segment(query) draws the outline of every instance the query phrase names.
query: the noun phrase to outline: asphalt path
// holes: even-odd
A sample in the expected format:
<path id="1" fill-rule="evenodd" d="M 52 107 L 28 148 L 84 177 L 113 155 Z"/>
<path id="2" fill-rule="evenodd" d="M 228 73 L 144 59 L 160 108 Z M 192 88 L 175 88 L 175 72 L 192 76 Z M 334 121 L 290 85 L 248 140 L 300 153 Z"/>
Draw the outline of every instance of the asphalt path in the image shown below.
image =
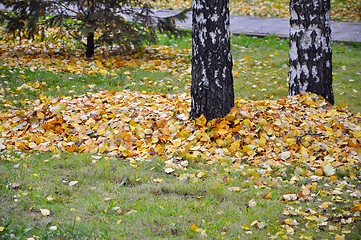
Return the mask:
<path id="1" fill-rule="evenodd" d="M 289 38 L 289 19 L 277 18 L 265 18 L 261 17 L 241 16 L 231 16 L 230 21 L 230 28 L 231 32 L 235 35 L 242 34 L 250 36 L 265 36 L 272 35 L 277 36 L 283 38 Z M 332 41 L 343 42 L 361 42 L 361 22 L 331 22 L 331 37 Z M 184 29 L 192 29 L 192 20 L 191 15 L 193 13 L 189 12 L 186 15 L 189 17 L 183 22 L 177 21 L 177 27 Z M 179 12 L 178 11 L 168 10 L 155 9 L 154 14 L 159 17 L 165 17 L 173 15 Z"/>

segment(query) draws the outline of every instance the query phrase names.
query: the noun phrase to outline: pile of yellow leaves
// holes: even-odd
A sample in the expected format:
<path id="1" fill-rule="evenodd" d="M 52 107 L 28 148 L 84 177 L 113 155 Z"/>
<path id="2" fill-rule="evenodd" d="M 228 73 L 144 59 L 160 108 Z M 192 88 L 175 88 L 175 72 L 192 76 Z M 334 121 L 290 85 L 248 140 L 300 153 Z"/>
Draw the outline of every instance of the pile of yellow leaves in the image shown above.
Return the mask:
<path id="1" fill-rule="evenodd" d="M 30 111 L 20 110 L 11 110 L 0 114 L 0 150 L 13 150 L 81 152 L 100 153 L 124 158 L 134 161 L 147 160 L 156 155 L 167 161 L 172 160 L 181 169 L 181 162 L 201 159 L 209 164 L 221 161 L 230 161 L 236 166 L 245 161 L 256 164 L 265 163 L 275 166 L 299 162 L 309 164 L 314 171 L 309 171 L 307 175 L 334 176 L 336 168 L 360 167 L 361 157 L 361 113 L 352 113 L 346 110 L 333 108 L 313 94 L 289 97 L 276 100 L 254 101 L 236 100 L 236 106 L 225 118 L 213 120 L 207 123 L 204 117 L 191 121 L 188 116 L 190 109 L 190 97 L 187 93 L 176 95 L 161 95 L 130 91 L 114 92 L 105 91 L 76 97 L 48 98 L 42 95 L 34 103 L 34 109 Z"/>

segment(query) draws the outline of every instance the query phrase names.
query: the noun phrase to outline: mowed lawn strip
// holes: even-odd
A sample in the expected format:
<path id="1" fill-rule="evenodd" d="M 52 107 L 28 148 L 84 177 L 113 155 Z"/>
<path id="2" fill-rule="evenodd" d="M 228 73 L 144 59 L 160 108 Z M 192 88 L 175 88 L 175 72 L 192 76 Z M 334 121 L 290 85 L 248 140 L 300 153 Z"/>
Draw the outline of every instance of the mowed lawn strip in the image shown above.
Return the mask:
<path id="1" fill-rule="evenodd" d="M 297 192 L 301 186 L 309 184 L 306 178 L 295 183 L 290 183 L 298 168 L 292 165 L 282 169 L 273 168 L 273 173 L 269 175 L 262 175 L 258 166 L 250 166 L 246 163 L 240 168 L 233 168 L 231 164 L 226 162 L 213 166 L 200 162 L 190 163 L 187 171 L 176 171 L 169 174 L 165 173 L 162 161 L 156 158 L 139 164 L 120 159 L 83 154 L 24 153 L 20 154 L 3 155 L 0 167 L 3 176 L 1 180 L 1 206 L 0 225 L 4 228 L 0 235 L 6 239 L 12 235 L 19 239 L 35 236 L 41 239 L 103 238 L 107 239 L 164 238 L 185 239 L 202 237 L 221 238 L 263 239 L 287 235 L 291 237 L 308 236 L 333 239 L 341 229 L 346 232 L 352 231 L 350 240 L 360 234 L 359 221 L 354 224 L 341 224 L 336 221 L 338 216 L 346 213 L 341 210 L 330 211 L 330 219 L 323 219 L 311 211 L 319 211 L 323 201 L 331 201 L 332 196 L 320 196 L 314 201 L 282 201 L 282 196 L 290 192 Z M 337 183 L 330 183 L 326 180 L 311 184 L 315 192 L 328 192 Z M 340 207 L 348 201 L 347 195 L 340 195 L 346 201 L 332 204 L 333 207 Z M 359 172 L 338 172 L 339 177 L 356 173 L 359 177 Z M 357 184 L 358 180 L 348 181 L 351 184 Z M 304 216 L 310 216 L 308 221 Z"/>

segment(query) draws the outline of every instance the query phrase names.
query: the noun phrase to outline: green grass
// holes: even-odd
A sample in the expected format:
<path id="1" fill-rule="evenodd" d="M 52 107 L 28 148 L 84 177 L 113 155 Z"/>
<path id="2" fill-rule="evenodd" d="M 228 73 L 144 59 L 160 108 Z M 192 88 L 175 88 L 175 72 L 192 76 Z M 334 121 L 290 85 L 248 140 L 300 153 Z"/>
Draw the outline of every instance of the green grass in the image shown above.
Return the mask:
<path id="1" fill-rule="evenodd" d="M 288 184 L 294 170 L 294 166 L 281 170 L 287 172 L 287 177 L 276 178 L 278 169 L 274 169 L 272 176 L 255 175 L 253 168 L 245 164 L 241 168 L 223 167 L 219 165 L 211 166 L 193 162 L 186 171 L 177 170 L 171 174 L 166 174 L 163 168 L 164 164 L 162 160 L 155 158 L 151 161 L 133 164 L 123 159 L 101 157 L 97 160 L 86 154 L 64 154 L 38 153 L 3 155 L 0 170 L 2 177 L 0 181 L 0 226 L 6 227 L 0 234 L 0 238 L 7 239 L 12 235 L 15 240 L 35 236 L 41 239 L 137 239 L 141 238 L 162 239 L 198 239 L 201 233 L 190 229 L 193 224 L 204 230 L 209 239 L 266 239 L 272 235 L 280 237 L 285 233 L 278 222 L 287 205 L 277 199 L 289 191 L 294 192 L 306 181 L 293 185 Z M 331 238 L 333 234 L 316 226 L 306 229 L 305 223 L 299 220 L 295 236 L 306 235 L 317 237 Z M 321 202 L 306 202 L 290 203 L 288 206 L 305 212 L 307 208 L 317 209 Z M 180 174 L 197 174 L 201 172 L 208 173 L 201 178 L 189 176 L 186 180 L 180 180 Z M 249 225 L 255 220 L 266 224 L 262 229 Z M 265 183 L 264 187 L 260 189 L 255 188 L 254 183 L 259 180 Z M 240 192 L 231 192 L 228 188 L 237 186 L 242 188 Z M 50 216 L 42 216 L 40 209 L 49 209 Z M 274 199 L 265 199 L 264 195 L 272 193 Z M 11 187 L 14 182 L 20 183 L 20 187 L 16 188 Z M 70 181 L 79 181 L 75 186 L 69 186 Z M 249 206 L 250 200 L 255 201 L 257 206 Z M 154 182 L 157 178 L 164 179 L 161 183 Z M 52 226 L 57 226 L 57 230 L 48 230 Z M 346 231 L 352 226 L 345 226 Z M 322 187 L 316 185 L 318 191 Z M 326 192 L 328 187 L 323 187 Z"/>
<path id="2" fill-rule="evenodd" d="M 4 80 L 2 81 L 0 86 L 5 90 L 3 94 L 3 99 L 0 99 L 0 110 L 4 110 L 9 108 L 7 101 L 11 101 L 11 104 L 16 107 L 25 108 L 32 105 L 32 100 L 38 99 L 40 93 L 49 96 L 61 97 L 62 96 L 72 96 L 85 94 L 88 92 L 95 92 L 103 90 L 116 91 L 120 91 L 123 89 L 128 89 L 140 91 L 154 91 L 164 93 L 173 93 L 183 91 L 185 83 L 181 81 L 176 81 L 171 74 L 163 72 L 152 72 L 135 68 L 123 68 L 122 71 L 117 71 L 117 76 L 94 74 L 96 75 L 63 73 L 59 73 L 43 71 L 32 71 L 28 70 L 4 68 L 0 67 L 0 76 L 2 75 Z M 18 91 L 17 88 L 28 83 L 35 83 L 39 83 L 39 88 L 24 88 Z M 27 77 L 26 79 L 18 77 L 22 75 Z M 124 74 L 124 72 L 129 72 L 132 74 Z"/>

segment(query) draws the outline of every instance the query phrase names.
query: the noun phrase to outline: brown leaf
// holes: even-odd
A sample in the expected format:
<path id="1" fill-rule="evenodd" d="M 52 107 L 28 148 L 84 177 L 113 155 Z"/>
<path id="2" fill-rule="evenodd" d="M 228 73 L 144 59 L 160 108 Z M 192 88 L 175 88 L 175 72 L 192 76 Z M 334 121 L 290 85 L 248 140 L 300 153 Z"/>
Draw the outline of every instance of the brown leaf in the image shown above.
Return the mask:
<path id="1" fill-rule="evenodd" d="M 278 223 L 282 225 L 285 223 L 286 217 L 283 215 L 281 215 L 278 220 Z"/>

